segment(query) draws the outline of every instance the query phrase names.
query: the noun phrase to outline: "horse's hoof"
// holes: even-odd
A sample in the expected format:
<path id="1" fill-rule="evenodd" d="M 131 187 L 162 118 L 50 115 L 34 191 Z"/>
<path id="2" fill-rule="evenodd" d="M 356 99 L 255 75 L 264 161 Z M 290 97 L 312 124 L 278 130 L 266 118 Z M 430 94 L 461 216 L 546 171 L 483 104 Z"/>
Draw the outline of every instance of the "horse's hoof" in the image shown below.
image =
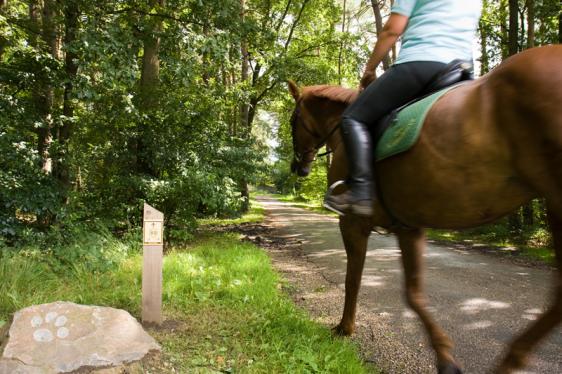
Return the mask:
<path id="1" fill-rule="evenodd" d="M 353 333 L 352 332 L 342 327 L 341 324 L 338 324 L 338 325 L 332 328 L 332 331 L 333 335 L 338 336 L 349 336 Z"/>
<path id="2" fill-rule="evenodd" d="M 443 365 L 439 365 L 438 370 L 438 374 L 462 374 L 462 372 L 458 366 L 457 366 L 453 363 L 447 363 Z"/>

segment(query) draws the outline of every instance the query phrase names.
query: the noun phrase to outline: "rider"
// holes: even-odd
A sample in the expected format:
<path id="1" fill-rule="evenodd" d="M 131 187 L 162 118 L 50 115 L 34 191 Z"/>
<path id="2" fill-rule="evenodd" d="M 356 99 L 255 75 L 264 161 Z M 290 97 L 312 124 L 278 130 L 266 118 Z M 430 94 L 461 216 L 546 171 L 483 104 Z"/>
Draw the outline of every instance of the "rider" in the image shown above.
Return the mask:
<path id="1" fill-rule="evenodd" d="M 372 141 L 369 133 L 384 115 L 416 98 L 451 61 L 457 59 L 472 60 L 473 41 L 482 7 L 482 0 L 396 0 L 391 10 L 391 14 L 378 38 L 361 80 L 360 89 L 364 89 L 357 99 L 342 114 L 341 131 L 349 163 L 350 177 L 346 182 L 349 187 L 348 191 L 338 195 L 330 195 L 325 198 L 324 206 L 341 214 L 350 213 L 365 216 L 372 216 L 373 209 L 374 184 L 372 166 Z M 375 69 L 402 35 L 402 42 L 397 61 L 379 78 L 375 80 Z"/>

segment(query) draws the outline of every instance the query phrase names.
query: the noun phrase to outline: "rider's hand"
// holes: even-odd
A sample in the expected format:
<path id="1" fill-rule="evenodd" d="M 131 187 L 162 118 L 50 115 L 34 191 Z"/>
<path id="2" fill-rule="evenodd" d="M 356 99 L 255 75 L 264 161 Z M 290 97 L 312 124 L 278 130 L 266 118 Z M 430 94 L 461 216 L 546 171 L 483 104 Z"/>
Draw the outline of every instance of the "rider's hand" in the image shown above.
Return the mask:
<path id="1" fill-rule="evenodd" d="M 367 70 L 363 75 L 360 82 L 360 91 L 361 91 L 367 87 L 370 83 L 376 79 L 376 76 L 374 72 L 375 71 Z"/>

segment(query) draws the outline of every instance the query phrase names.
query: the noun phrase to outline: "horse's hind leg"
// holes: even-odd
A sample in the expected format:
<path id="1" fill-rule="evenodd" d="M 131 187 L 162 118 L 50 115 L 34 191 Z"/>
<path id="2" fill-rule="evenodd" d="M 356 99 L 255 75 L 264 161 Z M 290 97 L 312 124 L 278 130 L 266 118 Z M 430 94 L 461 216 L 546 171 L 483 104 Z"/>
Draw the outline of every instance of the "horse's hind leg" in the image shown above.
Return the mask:
<path id="1" fill-rule="evenodd" d="M 370 220 L 350 215 L 340 217 L 340 229 L 344 243 L 347 256 L 347 264 L 345 284 L 345 299 L 343 315 L 340 323 L 334 329 L 335 333 L 339 335 L 350 335 L 354 332 L 357 298 L 360 286 L 366 253 L 368 239 L 373 226 Z"/>
<path id="2" fill-rule="evenodd" d="M 558 270 L 555 279 L 554 300 L 549 310 L 542 315 L 537 321 L 512 343 L 505 358 L 498 368 L 497 372 L 502 374 L 506 373 L 510 373 L 525 366 L 529 353 L 537 343 L 558 325 L 562 320 L 562 211 L 555 211 L 551 206 L 548 212 L 548 216 L 553 237 L 555 251 Z"/>
<path id="3" fill-rule="evenodd" d="M 397 230 L 397 234 L 402 254 L 402 259 L 405 275 L 406 299 L 410 307 L 418 314 L 424 325 L 425 329 L 429 336 L 432 346 L 436 353 L 438 364 L 438 370 L 440 374 L 452 374 L 461 373 L 451 353 L 453 343 L 445 333 L 435 322 L 426 308 L 427 302 L 423 289 L 423 253 L 425 249 L 425 233 L 423 229 L 410 229 L 406 230 Z"/>

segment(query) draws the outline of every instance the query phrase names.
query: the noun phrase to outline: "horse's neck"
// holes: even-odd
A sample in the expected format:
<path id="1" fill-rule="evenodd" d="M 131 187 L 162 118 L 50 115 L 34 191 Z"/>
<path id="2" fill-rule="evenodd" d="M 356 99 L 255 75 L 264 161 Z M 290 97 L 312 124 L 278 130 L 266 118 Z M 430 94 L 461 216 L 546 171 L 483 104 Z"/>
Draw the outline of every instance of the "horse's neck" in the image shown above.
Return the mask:
<path id="1" fill-rule="evenodd" d="M 329 149 L 334 150 L 339 146 L 342 140 L 339 128 L 340 124 L 340 118 L 337 119 L 330 122 L 327 122 L 324 130 L 325 132 L 324 137 L 330 135 L 327 140 L 326 144 Z"/>
<path id="2" fill-rule="evenodd" d="M 317 124 L 317 130 L 318 134 L 320 134 L 322 138 L 327 138 L 326 144 L 331 150 L 335 150 L 340 144 L 342 139 L 340 133 L 339 128 L 341 121 L 341 116 L 343 112 L 343 108 L 342 110 L 334 110 L 322 111 L 316 116 L 315 121 Z"/>

